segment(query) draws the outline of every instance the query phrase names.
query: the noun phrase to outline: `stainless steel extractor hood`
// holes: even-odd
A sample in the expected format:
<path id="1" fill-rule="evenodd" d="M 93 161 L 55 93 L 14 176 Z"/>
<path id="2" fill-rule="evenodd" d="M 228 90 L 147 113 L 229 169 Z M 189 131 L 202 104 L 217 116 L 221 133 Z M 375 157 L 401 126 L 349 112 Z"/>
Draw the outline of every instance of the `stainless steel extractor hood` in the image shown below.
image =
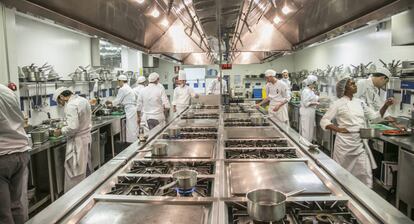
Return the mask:
<path id="1" fill-rule="evenodd" d="M 392 16 L 392 45 L 396 46 L 403 45 L 414 45 L 414 10 L 412 9 L 411 9 L 394 16 Z"/>

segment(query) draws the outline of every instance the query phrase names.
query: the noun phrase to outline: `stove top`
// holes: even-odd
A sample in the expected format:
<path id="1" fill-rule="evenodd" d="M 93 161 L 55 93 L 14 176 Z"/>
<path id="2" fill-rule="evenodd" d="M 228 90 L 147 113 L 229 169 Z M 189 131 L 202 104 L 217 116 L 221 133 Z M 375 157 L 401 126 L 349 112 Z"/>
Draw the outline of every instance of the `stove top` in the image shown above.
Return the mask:
<path id="1" fill-rule="evenodd" d="M 173 182 L 173 179 L 168 177 L 151 177 L 129 176 L 118 176 L 118 182 L 110 189 L 112 190 L 106 194 L 119 195 L 148 196 L 159 196 L 182 197 L 211 197 L 212 193 L 213 179 L 209 178 L 197 178 L 197 183 L 194 189 L 182 191 L 173 186 L 174 187 L 169 187 L 164 190 L 161 190 L 161 187 L 165 186 Z"/>
<path id="2" fill-rule="evenodd" d="M 274 148 L 258 149 L 254 149 L 245 148 L 241 149 L 226 149 L 225 151 L 226 159 L 285 159 L 298 158 L 295 148 Z"/>
<path id="3" fill-rule="evenodd" d="M 178 170 L 185 169 L 189 169 L 197 171 L 201 175 L 210 175 L 214 174 L 214 162 L 210 161 L 173 161 L 151 160 L 137 160 L 133 161 L 131 169 L 128 173 L 139 174 L 171 174 Z"/>
<path id="4" fill-rule="evenodd" d="M 174 136 L 164 135 L 166 134 L 161 135 L 161 139 L 168 139 L 172 140 L 177 139 L 217 139 L 217 132 L 182 132 L 177 135 L 178 136 Z"/>
<path id="5" fill-rule="evenodd" d="M 247 127 L 264 126 L 270 126 L 270 124 L 266 122 L 262 124 L 255 124 L 253 123 L 249 120 L 245 121 L 233 122 L 229 122 L 225 121 L 224 124 L 225 127 Z"/>
<path id="6" fill-rule="evenodd" d="M 189 116 L 186 114 L 182 115 L 181 119 L 217 119 L 219 118 L 219 114 L 215 113 L 210 114 L 206 113 L 202 113 L 204 114 L 195 114 L 191 116 Z"/>
<path id="7" fill-rule="evenodd" d="M 299 202 L 288 201 L 286 204 L 286 215 L 284 219 L 277 222 L 273 222 L 273 224 L 323 224 L 327 223 L 338 224 L 356 224 L 360 223 L 350 211 L 347 206 L 347 201 L 297 201 Z M 256 222 L 250 218 L 247 212 L 247 203 L 243 202 L 226 202 L 228 214 L 228 223 L 239 224 L 267 223 L 265 222 Z"/>
<path id="8" fill-rule="evenodd" d="M 242 139 L 244 140 L 239 139 L 237 140 L 226 140 L 225 143 L 225 147 L 230 148 L 253 148 L 258 147 L 262 148 L 277 147 L 287 147 L 288 143 L 286 139 Z"/>

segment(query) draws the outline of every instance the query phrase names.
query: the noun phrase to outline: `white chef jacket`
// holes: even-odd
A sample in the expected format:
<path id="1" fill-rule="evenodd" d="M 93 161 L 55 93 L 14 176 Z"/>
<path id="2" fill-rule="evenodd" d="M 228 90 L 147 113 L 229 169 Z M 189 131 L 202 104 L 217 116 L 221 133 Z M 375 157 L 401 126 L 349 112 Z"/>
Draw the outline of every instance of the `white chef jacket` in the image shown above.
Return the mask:
<path id="1" fill-rule="evenodd" d="M 133 88 L 134 91 L 136 95 L 137 101 L 138 99 L 138 98 L 140 94 L 140 93 L 145 87 L 144 85 L 140 84 L 137 85 L 137 86 Z"/>
<path id="2" fill-rule="evenodd" d="M 371 76 L 370 78 L 358 80 L 357 85 L 357 92 L 354 96 L 361 99 L 363 101 L 372 109 L 375 111 L 379 111 L 381 109 L 385 102 L 385 97 L 381 96 L 380 93 L 380 89 L 374 86 Z M 384 113 L 384 117 L 386 117 L 390 115 L 387 111 Z"/>
<path id="3" fill-rule="evenodd" d="M 0 83 L 0 149 L 0 156 L 2 155 L 9 154 L 26 151 L 30 149 L 28 138 L 25 132 L 24 127 L 24 118 L 19 106 L 19 102 L 17 96 L 8 88 Z"/>
<path id="4" fill-rule="evenodd" d="M 220 81 L 217 79 L 216 79 L 210 84 L 209 88 L 208 93 L 209 94 L 219 95 L 220 93 Z M 223 83 L 222 92 L 223 94 L 227 92 L 227 84 L 226 80 L 222 79 L 222 85 Z"/>
<path id="5" fill-rule="evenodd" d="M 122 87 L 118 90 L 118 93 L 116 99 L 113 101 L 113 105 L 116 106 L 119 104 L 121 104 L 125 106 L 128 105 L 136 105 L 136 97 L 135 93 L 131 87 L 128 84 L 124 83 Z"/>
<path id="6" fill-rule="evenodd" d="M 287 85 L 283 82 L 279 80 L 277 80 L 275 84 L 271 83 L 270 82 L 266 84 L 266 89 L 267 99 L 269 99 L 269 105 L 268 112 L 271 117 L 273 117 L 279 121 L 284 123 L 289 124 L 288 109 L 288 104 L 286 103 L 277 111 L 275 113 L 273 110 L 277 104 L 287 102 L 291 99 L 288 93 L 288 89 Z"/>
<path id="7" fill-rule="evenodd" d="M 192 88 L 186 85 L 182 86 L 177 86 L 174 90 L 174 94 L 173 98 L 172 105 L 176 106 L 177 110 L 177 113 L 181 113 L 190 103 L 191 97 L 195 97 L 197 95 L 196 94 Z"/>
<path id="8" fill-rule="evenodd" d="M 151 83 L 144 88 L 139 96 L 138 105 L 138 111 L 142 112 L 145 119 L 155 119 L 161 121 L 165 120 L 164 109 L 170 108 L 170 104 L 166 94 L 164 88 L 161 89 L 159 86 L 153 83 Z"/>
<path id="9" fill-rule="evenodd" d="M 315 123 L 315 105 L 310 105 L 313 103 L 318 102 L 319 98 L 310 88 L 306 86 L 302 91 L 301 96 L 300 118 L 300 134 L 310 142 L 312 142 L 314 133 Z"/>
<path id="10" fill-rule="evenodd" d="M 359 133 L 337 133 L 336 136 L 334 146 L 333 159 L 350 172 L 362 182 L 366 184 L 367 186 L 372 187 L 372 169 L 376 169 L 376 165 L 366 139 L 362 140 Z M 367 124 L 367 119 L 375 119 L 380 117 L 380 113 L 371 109 L 361 100 L 354 97 L 352 100 L 346 96 L 344 96 L 333 103 L 320 121 L 321 128 L 326 131 L 326 126 L 332 124 L 332 120 L 335 118 L 339 128 L 346 128 L 348 131 L 353 132 L 359 131 L 360 128 L 365 128 Z"/>

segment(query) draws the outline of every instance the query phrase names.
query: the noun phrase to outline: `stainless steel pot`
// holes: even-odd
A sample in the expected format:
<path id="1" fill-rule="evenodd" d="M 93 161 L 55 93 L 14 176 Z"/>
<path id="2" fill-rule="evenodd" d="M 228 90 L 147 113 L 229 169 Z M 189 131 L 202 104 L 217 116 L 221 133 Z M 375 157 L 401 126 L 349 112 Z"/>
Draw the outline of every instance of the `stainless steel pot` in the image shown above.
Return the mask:
<path id="1" fill-rule="evenodd" d="M 247 210 L 249 215 L 253 220 L 263 222 L 274 222 L 282 220 L 285 216 L 286 212 L 286 206 L 285 204 L 287 197 L 303 192 L 305 189 L 288 193 L 286 194 L 277 190 L 273 189 L 257 189 L 250 191 L 246 194 L 247 202 Z"/>
<path id="2" fill-rule="evenodd" d="M 265 121 L 265 118 L 264 117 L 259 115 L 260 116 L 251 116 L 250 119 L 253 124 L 258 125 L 263 125 Z"/>
<path id="3" fill-rule="evenodd" d="M 39 128 L 34 130 L 30 133 L 31 135 L 31 136 L 33 144 L 39 144 L 44 142 L 48 140 L 49 136 L 49 129 L 47 128 Z"/>
<path id="4" fill-rule="evenodd" d="M 198 173 L 196 171 L 192 170 L 180 170 L 173 173 L 173 177 L 177 183 L 177 187 L 182 190 L 188 190 L 194 188 L 197 182 L 197 177 Z"/>
<path id="5" fill-rule="evenodd" d="M 359 133 L 361 139 L 368 139 L 379 138 L 381 135 L 381 130 L 372 128 L 362 128 L 358 131 L 354 132 L 349 132 L 352 133 Z"/>
<path id="6" fill-rule="evenodd" d="M 166 143 L 153 143 L 155 144 L 151 145 L 149 149 L 141 150 L 138 152 L 151 152 L 151 155 L 154 156 L 166 156 L 168 152 L 167 148 L 168 148 Z"/>

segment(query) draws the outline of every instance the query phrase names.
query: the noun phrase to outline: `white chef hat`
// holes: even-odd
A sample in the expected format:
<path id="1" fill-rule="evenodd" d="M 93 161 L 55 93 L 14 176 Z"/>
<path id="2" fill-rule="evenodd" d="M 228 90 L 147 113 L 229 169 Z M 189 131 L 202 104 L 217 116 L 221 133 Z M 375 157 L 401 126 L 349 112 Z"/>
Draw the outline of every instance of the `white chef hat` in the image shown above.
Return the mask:
<path id="1" fill-rule="evenodd" d="M 338 98 L 340 98 L 344 96 L 345 92 L 345 88 L 348 81 L 349 79 L 350 81 L 351 77 L 347 77 L 343 78 L 337 82 L 336 87 L 336 94 Z"/>
<path id="2" fill-rule="evenodd" d="M 374 74 L 377 73 L 382 74 L 389 78 L 392 76 L 392 75 L 390 71 L 388 69 L 384 68 L 380 67 L 382 68 L 378 68 L 376 72 L 374 72 Z"/>
<path id="3" fill-rule="evenodd" d="M 155 72 L 154 72 L 150 74 L 148 78 L 148 80 L 150 83 L 154 82 L 159 78 L 159 74 Z"/>
<path id="4" fill-rule="evenodd" d="M 186 72 L 184 70 L 181 70 L 179 71 L 178 80 L 186 80 Z"/>
<path id="5" fill-rule="evenodd" d="M 69 88 L 65 87 L 58 87 L 60 88 L 56 89 L 52 97 L 52 98 L 56 103 L 58 98 L 64 91 L 71 91 L 73 93 Z"/>
<path id="6" fill-rule="evenodd" d="M 127 81 L 128 79 L 126 75 L 121 74 L 121 75 L 118 76 L 117 80 L 122 81 Z"/>
<path id="7" fill-rule="evenodd" d="M 269 69 L 265 71 L 265 77 L 275 77 L 276 75 L 276 71 L 272 70 L 273 69 Z"/>
<path id="8" fill-rule="evenodd" d="M 307 79 L 305 80 L 305 84 L 308 85 L 310 85 L 316 82 L 317 82 L 318 78 L 314 75 L 308 75 Z"/>
<path id="9" fill-rule="evenodd" d="M 137 83 L 140 84 L 145 82 L 146 80 L 147 79 L 143 76 L 139 76 L 137 80 Z"/>
<path id="10" fill-rule="evenodd" d="M 281 72 L 284 73 L 289 73 L 287 69 L 285 69 Z"/>

